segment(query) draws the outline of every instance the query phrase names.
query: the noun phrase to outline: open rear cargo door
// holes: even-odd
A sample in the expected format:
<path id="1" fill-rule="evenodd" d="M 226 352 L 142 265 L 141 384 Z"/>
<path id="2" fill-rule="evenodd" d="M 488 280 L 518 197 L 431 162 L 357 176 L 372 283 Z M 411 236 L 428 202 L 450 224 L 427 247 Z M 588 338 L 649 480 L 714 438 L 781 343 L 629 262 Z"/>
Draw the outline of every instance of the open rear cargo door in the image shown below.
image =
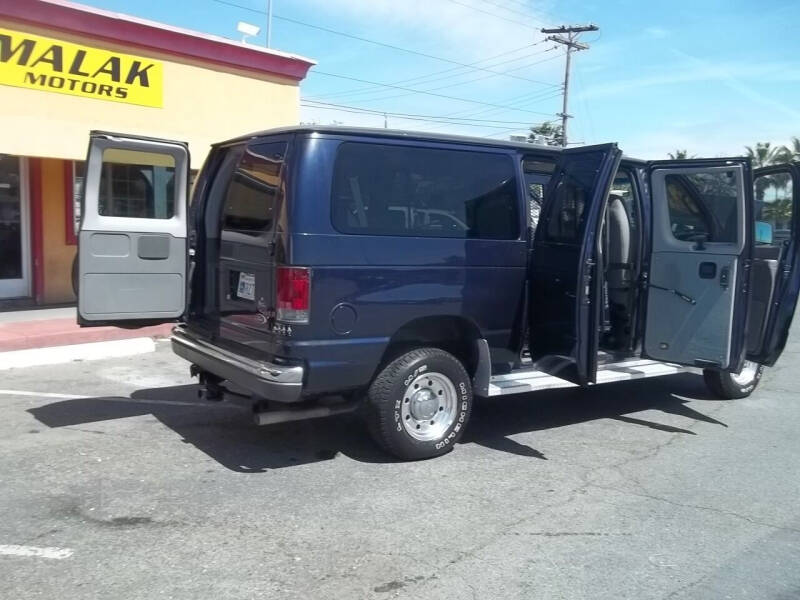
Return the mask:
<path id="1" fill-rule="evenodd" d="M 186 302 L 188 182 L 189 154 L 186 143 L 101 132 L 91 132 L 79 235 L 78 322 L 85 326 L 108 324 L 149 324 L 174 320 L 184 314 Z"/>

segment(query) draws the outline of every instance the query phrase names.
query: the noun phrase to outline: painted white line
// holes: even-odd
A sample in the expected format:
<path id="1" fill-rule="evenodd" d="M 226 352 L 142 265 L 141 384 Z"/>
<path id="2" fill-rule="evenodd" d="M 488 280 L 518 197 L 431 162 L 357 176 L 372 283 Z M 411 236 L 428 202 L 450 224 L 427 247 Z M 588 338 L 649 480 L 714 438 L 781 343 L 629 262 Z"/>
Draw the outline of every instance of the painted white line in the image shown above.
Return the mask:
<path id="1" fill-rule="evenodd" d="M 4 545 L 0 544 L 0 555 L 27 557 L 35 557 L 53 559 L 64 559 L 72 556 L 73 550 L 68 548 L 48 547 L 42 547 L 15 545 Z"/>
<path id="2" fill-rule="evenodd" d="M 0 353 L 0 371 L 15 368 L 69 363 L 76 360 L 94 360 L 123 357 L 153 352 L 156 348 L 155 342 L 149 337 L 136 338 L 52 347 L 28 349 Z"/>
<path id="3" fill-rule="evenodd" d="M 111 396 L 107 397 L 94 397 L 88 396 L 63 394 L 0 389 L 0 395 L 47 398 L 54 399 L 73 400 L 90 399 L 98 401 L 111 402 L 119 402 L 139 404 L 150 404 L 174 406 L 186 406 L 208 408 L 233 408 L 237 410 L 244 410 L 241 406 L 223 403 L 196 402 L 160 400 L 142 398 L 118 397 Z"/>
<path id="4" fill-rule="evenodd" d="M 56 393 L 34 392 L 18 390 L 10 390 L 0 389 L 0 395 L 25 396 L 58 399 L 79 399 L 86 398 L 86 396 L 63 394 Z"/>

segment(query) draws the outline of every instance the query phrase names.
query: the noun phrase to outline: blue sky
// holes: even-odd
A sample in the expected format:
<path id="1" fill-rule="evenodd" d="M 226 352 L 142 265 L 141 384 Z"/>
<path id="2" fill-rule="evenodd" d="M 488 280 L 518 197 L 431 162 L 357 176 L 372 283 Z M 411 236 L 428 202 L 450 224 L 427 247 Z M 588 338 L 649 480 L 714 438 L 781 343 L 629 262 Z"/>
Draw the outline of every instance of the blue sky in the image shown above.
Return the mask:
<path id="1" fill-rule="evenodd" d="M 570 100 L 570 141 L 582 143 L 619 142 L 626 154 L 656 159 L 679 147 L 702 156 L 736 155 L 759 140 L 786 144 L 791 136 L 800 136 L 800 39 L 795 30 L 800 18 L 800 3 L 795 0 L 605 0 L 273 0 L 272 47 L 309 57 L 318 62 L 301 86 L 302 99 L 381 111 L 463 120 L 456 124 L 388 117 L 389 127 L 499 137 L 527 130 L 526 124 L 555 119 L 561 107 L 560 86 L 563 76 L 563 52 L 544 40 L 538 28 L 566 23 L 595 22 L 601 31 L 582 36 L 592 49 L 574 55 Z M 262 26 L 262 34 L 248 43 L 265 44 L 266 0 L 83 0 L 87 4 L 238 40 L 236 24 L 239 19 Z M 384 116 L 303 104 L 301 120 L 383 127 Z M 420 53 L 413 54 L 325 32 L 292 21 L 343 32 Z M 388 88 L 321 74 L 322 72 L 397 86 Z M 455 63 L 474 65 L 481 69 L 460 67 Z M 424 95 L 400 88 L 428 91 Z"/>

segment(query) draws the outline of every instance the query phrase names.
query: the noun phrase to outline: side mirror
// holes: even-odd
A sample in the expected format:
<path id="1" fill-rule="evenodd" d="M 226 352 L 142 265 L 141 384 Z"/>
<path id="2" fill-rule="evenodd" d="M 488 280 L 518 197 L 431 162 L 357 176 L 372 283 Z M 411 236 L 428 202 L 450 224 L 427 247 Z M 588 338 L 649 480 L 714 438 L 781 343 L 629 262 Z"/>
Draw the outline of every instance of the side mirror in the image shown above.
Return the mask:
<path id="1" fill-rule="evenodd" d="M 755 239 L 756 243 L 767 244 L 773 244 L 773 227 L 770 223 L 761 221 L 755 221 Z"/>
<path id="2" fill-rule="evenodd" d="M 708 233 L 697 233 L 687 237 L 687 241 L 695 243 L 694 250 L 702 251 L 706 249 L 705 245 L 708 241 L 709 237 Z"/>

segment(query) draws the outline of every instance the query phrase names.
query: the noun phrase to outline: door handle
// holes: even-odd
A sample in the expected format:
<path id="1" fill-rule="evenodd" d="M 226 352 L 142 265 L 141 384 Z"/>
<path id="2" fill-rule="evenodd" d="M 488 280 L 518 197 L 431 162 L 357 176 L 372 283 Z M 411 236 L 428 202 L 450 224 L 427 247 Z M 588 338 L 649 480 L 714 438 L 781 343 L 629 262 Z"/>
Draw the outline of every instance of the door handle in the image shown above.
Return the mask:
<path id="1" fill-rule="evenodd" d="M 720 270 L 720 285 L 722 289 L 727 289 L 729 286 L 730 271 L 730 267 L 726 266 Z"/>

